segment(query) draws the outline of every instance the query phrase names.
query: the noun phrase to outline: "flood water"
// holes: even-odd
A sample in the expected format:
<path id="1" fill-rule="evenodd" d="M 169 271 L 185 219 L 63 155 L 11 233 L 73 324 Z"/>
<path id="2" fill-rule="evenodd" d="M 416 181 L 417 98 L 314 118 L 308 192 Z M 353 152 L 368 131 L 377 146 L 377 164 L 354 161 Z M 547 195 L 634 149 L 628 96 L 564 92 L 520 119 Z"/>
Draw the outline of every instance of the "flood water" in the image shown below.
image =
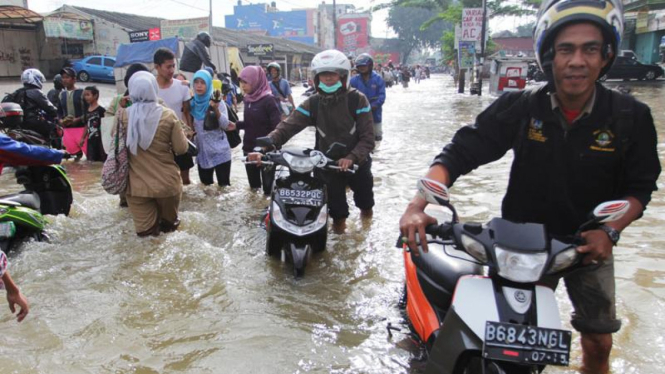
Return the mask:
<path id="1" fill-rule="evenodd" d="M 417 85 L 388 89 L 384 113 L 384 139 L 373 155 L 376 205 L 372 221 L 361 221 L 358 210 L 352 207 L 345 235 L 329 234 L 328 251 L 314 257 L 303 279 L 294 280 L 290 267 L 264 254 L 265 232 L 258 223 L 269 200 L 248 188 L 239 148 L 235 150 L 230 188 L 202 187 L 193 168 L 195 184 L 185 187 L 181 207 L 182 224 L 177 232 L 155 238 L 137 239 L 128 210 L 119 208 L 117 196 L 107 195 L 99 185 L 101 164 L 68 161 L 64 163 L 75 187 L 74 203 L 70 217 L 50 217 L 51 243 L 29 243 L 10 255 L 12 275 L 31 302 L 31 313 L 23 323 L 17 324 L 0 299 L 0 373 L 19 373 L 418 373 L 420 366 L 415 358 L 419 352 L 408 336 L 397 304 L 403 285 L 402 255 L 394 246 L 398 233 L 398 219 L 415 192 L 415 181 L 427 171 L 429 163 L 459 127 L 470 121 L 495 98 L 458 95 L 449 76 L 436 76 Z M 612 360 L 613 373 L 657 373 L 665 364 L 665 242 L 660 235 L 665 224 L 664 177 L 644 217 L 623 232 L 620 246 L 615 249 L 618 311 L 624 327 L 616 334 Z M 460 179 L 451 190 L 452 200 L 464 220 L 486 221 L 499 213 L 512 156 L 507 156 Z M 631 83 L 634 95 L 651 106 L 660 137 L 659 146 L 660 159 L 665 160 L 663 83 Z M 574 343 L 571 368 L 547 368 L 545 373 L 575 373 L 580 364 L 579 343 Z M 571 306 L 562 287 L 556 292 L 566 328 Z M 0 189 L 4 192 L 19 191 L 11 172 L 0 177 Z M 313 145 L 314 133 L 307 129 L 292 142 L 302 145 Z M 388 323 L 403 329 L 389 337 L 386 327 Z M 109 102 L 111 89 L 105 86 L 101 104 Z"/>

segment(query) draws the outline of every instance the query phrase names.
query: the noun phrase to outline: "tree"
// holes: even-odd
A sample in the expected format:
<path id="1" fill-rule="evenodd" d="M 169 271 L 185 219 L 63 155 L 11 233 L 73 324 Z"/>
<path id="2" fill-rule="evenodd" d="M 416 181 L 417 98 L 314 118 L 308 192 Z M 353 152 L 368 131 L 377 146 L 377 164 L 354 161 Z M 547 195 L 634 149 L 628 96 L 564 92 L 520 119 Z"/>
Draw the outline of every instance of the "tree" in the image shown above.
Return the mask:
<path id="1" fill-rule="evenodd" d="M 402 63 L 406 63 L 406 60 L 414 49 L 429 48 L 440 48 L 441 44 L 441 37 L 445 31 L 453 29 L 452 24 L 440 20 L 436 22 L 432 22 L 426 29 L 420 26 L 431 18 L 431 12 L 422 8 L 395 6 L 390 8 L 387 21 L 389 26 L 397 33 L 403 47 L 400 51 L 402 55 Z"/>
<path id="2" fill-rule="evenodd" d="M 463 0 L 459 1 L 451 0 L 394 0 L 393 2 L 385 5 L 382 7 L 390 7 L 392 9 L 400 7 L 425 9 L 430 15 L 428 19 L 419 26 L 423 30 L 428 29 L 439 22 L 444 21 L 453 25 L 461 22 L 463 8 L 478 7 L 482 7 L 482 0 Z M 505 16 L 518 16 L 531 15 L 535 14 L 535 10 L 540 6 L 542 0 L 520 0 L 518 4 L 506 4 L 506 0 L 487 0 L 488 16 L 490 18 Z M 454 33 L 454 29 L 450 29 L 444 30 L 444 34 L 439 36 L 442 42 L 441 46 L 444 53 L 444 59 L 449 61 L 455 58 Z M 416 20 L 411 20 L 412 23 L 416 23 Z"/>

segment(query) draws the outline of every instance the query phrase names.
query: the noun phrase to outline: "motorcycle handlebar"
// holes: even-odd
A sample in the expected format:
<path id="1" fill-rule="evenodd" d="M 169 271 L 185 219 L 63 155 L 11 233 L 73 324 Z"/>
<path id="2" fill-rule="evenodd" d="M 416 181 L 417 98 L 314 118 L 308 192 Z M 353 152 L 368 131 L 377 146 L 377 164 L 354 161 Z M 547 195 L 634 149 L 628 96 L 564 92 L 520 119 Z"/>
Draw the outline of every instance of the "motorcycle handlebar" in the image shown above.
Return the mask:
<path id="1" fill-rule="evenodd" d="M 355 165 L 355 163 L 351 169 L 344 170 L 347 172 L 353 174 L 358 170 L 358 165 Z M 326 168 L 334 170 L 340 170 L 342 169 L 338 166 L 333 164 L 334 165 L 327 165 Z"/>

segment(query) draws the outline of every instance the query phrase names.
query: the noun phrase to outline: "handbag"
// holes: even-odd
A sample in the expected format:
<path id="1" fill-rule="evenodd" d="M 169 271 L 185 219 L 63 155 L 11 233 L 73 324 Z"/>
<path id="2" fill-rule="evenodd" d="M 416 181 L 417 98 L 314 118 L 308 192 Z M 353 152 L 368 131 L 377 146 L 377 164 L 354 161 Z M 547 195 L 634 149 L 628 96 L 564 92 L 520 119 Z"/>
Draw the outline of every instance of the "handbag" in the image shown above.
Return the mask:
<path id="1" fill-rule="evenodd" d="M 204 120 L 204 122 L 203 127 L 205 131 L 211 131 L 216 130 L 220 128 L 219 122 L 214 110 L 210 109 L 209 109 Z"/>
<path id="2" fill-rule="evenodd" d="M 101 183 L 105 191 L 110 194 L 119 194 L 124 193 L 128 185 L 129 173 L 129 153 L 126 144 L 126 131 L 121 125 L 120 116 L 116 115 L 116 130 L 114 140 L 107 158 L 103 165 Z"/>
<path id="3" fill-rule="evenodd" d="M 239 131 L 237 128 L 235 130 L 229 131 L 225 131 L 229 144 L 232 149 L 238 146 L 242 142 Z M 233 109 L 233 108 L 226 103 L 227 111 L 228 118 L 230 122 L 237 123 L 238 121 L 238 117 L 237 113 Z"/>

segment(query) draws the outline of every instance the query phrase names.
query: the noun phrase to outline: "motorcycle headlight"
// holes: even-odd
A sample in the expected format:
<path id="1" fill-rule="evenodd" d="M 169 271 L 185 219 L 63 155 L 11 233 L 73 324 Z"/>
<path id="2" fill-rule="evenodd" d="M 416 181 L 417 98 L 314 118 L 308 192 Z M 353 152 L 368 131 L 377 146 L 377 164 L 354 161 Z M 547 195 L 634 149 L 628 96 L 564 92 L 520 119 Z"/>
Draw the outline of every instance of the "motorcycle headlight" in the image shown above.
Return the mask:
<path id="1" fill-rule="evenodd" d="M 478 241 L 465 234 L 462 234 L 461 239 L 462 244 L 466 250 L 470 255 L 483 263 L 487 263 L 487 254 L 484 245 Z"/>
<path id="2" fill-rule="evenodd" d="M 272 218 L 276 225 L 285 231 L 297 236 L 304 236 L 315 232 L 324 227 L 327 223 L 327 204 L 323 205 L 316 220 L 309 224 L 304 226 L 299 226 L 288 221 L 283 215 L 279 206 L 275 201 L 272 204 L 271 212 Z"/>
<path id="3" fill-rule="evenodd" d="M 547 260 L 548 256 L 547 252 L 533 253 L 522 253 L 502 248 L 499 246 L 495 246 L 495 252 L 497 261 L 498 273 L 503 278 L 517 282 L 526 283 L 536 282 L 540 279 L 542 272 Z"/>
<path id="4" fill-rule="evenodd" d="M 550 274 L 560 271 L 569 267 L 575 262 L 578 257 L 578 254 L 575 247 L 570 248 L 561 252 L 555 256 L 548 272 Z"/>
<path id="5" fill-rule="evenodd" d="M 318 161 L 317 157 L 316 162 L 309 156 L 305 157 L 297 156 L 284 152 L 282 156 L 292 170 L 298 173 L 306 174 L 312 171 Z"/>

